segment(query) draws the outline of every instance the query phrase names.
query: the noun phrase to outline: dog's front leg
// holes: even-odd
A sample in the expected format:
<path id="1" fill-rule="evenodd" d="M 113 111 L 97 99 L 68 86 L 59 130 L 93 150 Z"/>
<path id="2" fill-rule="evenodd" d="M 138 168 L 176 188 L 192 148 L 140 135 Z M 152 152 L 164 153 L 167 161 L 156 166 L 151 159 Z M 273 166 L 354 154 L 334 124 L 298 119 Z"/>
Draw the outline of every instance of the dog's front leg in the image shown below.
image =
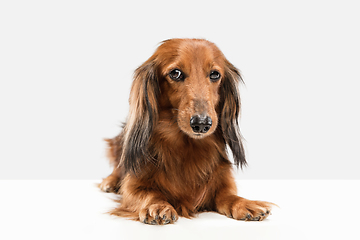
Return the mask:
<path id="1" fill-rule="evenodd" d="M 154 186 L 148 185 L 143 184 L 140 180 L 135 177 L 128 175 L 124 180 L 120 190 L 122 197 L 120 201 L 120 206 L 112 211 L 111 210 L 111 214 L 120 216 L 129 217 L 133 219 L 147 224 L 158 225 L 163 225 L 173 223 L 178 220 L 178 215 L 176 211 L 173 206 L 169 203 L 161 192 L 157 190 Z"/>
<path id="2" fill-rule="evenodd" d="M 240 197 L 236 195 L 236 186 L 234 180 L 231 178 L 225 180 L 224 186 L 218 193 L 215 198 L 216 211 L 231 218 L 238 220 L 255 221 L 261 221 L 268 217 L 271 211 L 272 206 L 277 206 L 273 203 L 262 201 L 256 201 L 250 200 Z"/>

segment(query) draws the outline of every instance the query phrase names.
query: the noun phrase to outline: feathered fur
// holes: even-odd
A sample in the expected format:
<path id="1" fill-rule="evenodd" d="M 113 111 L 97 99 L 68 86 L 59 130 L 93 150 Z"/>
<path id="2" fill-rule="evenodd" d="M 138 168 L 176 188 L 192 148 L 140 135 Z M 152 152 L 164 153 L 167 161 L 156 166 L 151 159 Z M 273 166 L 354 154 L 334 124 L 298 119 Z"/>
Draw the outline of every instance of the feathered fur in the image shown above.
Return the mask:
<path id="1" fill-rule="evenodd" d="M 251 201 L 237 196 L 235 183 L 231 171 L 232 165 L 227 156 L 225 145 L 229 145 L 234 157 L 234 165 L 242 167 L 247 164 L 238 123 L 240 108 L 240 98 L 238 86 L 242 79 L 238 69 L 233 66 L 213 43 L 200 39 L 172 39 L 163 42 L 149 59 L 135 71 L 130 97 L 130 109 L 127 121 L 122 131 L 116 138 L 106 140 L 109 145 L 108 156 L 114 168 L 114 172 L 100 183 L 100 188 L 105 191 L 112 191 L 122 195 L 119 207 L 110 212 L 115 215 L 122 216 L 152 224 L 165 224 L 175 222 L 179 216 L 190 217 L 200 211 L 215 211 L 240 220 L 261 220 L 267 217 L 273 204 L 267 202 Z M 200 133 L 190 124 L 193 116 L 207 117 L 211 119 L 211 124 L 208 130 Z M 214 79 L 210 74 L 219 74 L 220 78 Z M 180 70 L 182 78 L 175 78 Z M 176 75 L 171 73 L 176 70 Z"/>

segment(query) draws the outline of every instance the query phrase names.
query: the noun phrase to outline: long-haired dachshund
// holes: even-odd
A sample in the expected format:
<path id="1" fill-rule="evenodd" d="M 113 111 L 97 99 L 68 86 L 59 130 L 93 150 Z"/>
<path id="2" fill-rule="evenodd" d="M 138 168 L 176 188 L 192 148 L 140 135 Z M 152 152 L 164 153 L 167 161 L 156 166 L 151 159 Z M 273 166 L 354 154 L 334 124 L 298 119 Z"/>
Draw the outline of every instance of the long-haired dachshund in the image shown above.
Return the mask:
<path id="1" fill-rule="evenodd" d="M 263 220 L 270 214 L 272 203 L 260 201 L 252 201 L 238 196 L 235 182 L 232 173 L 232 164 L 227 157 L 226 144 L 231 148 L 236 166 L 245 166 L 246 162 L 238 124 L 238 118 L 240 110 L 240 98 L 237 86 L 242 80 L 238 70 L 227 60 L 214 43 L 200 39 L 172 39 L 163 42 L 152 56 L 135 71 L 129 102 L 130 106 L 129 115 L 121 133 L 115 138 L 106 140 L 109 146 L 108 156 L 114 168 L 112 174 L 105 178 L 99 186 L 104 192 L 113 192 L 121 194 L 120 205 L 109 213 L 150 224 L 166 224 L 175 222 L 179 216 L 190 217 L 201 211 L 214 211 L 238 220 Z"/>

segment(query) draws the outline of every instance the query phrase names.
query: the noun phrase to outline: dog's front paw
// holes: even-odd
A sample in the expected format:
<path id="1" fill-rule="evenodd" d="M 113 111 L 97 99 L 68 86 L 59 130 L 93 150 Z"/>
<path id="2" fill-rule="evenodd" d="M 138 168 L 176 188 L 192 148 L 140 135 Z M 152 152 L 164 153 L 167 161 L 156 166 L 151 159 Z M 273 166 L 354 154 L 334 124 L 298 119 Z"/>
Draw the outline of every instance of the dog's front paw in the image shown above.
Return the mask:
<path id="1" fill-rule="evenodd" d="M 277 205 L 269 202 L 261 201 L 254 201 L 238 197 L 237 196 L 235 201 L 232 201 L 232 204 L 227 205 L 223 205 L 219 210 L 220 213 L 224 214 L 229 217 L 237 220 L 254 221 L 261 221 L 265 219 L 271 214 L 271 210 L 273 206 L 277 206 Z"/>
<path id="2" fill-rule="evenodd" d="M 139 220 L 144 223 L 154 225 L 165 225 L 171 223 L 173 223 L 178 220 L 178 215 L 176 211 L 170 204 L 166 202 L 164 202 L 157 204 L 153 204 L 148 207 L 141 210 L 139 214 Z"/>
<path id="3" fill-rule="evenodd" d="M 274 204 L 268 202 L 262 201 L 254 201 L 246 199 L 241 198 L 233 204 L 231 211 L 231 213 L 233 218 L 238 220 L 253 221 L 261 221 L 265 219 L 270 215 L 272 207 Z"/>

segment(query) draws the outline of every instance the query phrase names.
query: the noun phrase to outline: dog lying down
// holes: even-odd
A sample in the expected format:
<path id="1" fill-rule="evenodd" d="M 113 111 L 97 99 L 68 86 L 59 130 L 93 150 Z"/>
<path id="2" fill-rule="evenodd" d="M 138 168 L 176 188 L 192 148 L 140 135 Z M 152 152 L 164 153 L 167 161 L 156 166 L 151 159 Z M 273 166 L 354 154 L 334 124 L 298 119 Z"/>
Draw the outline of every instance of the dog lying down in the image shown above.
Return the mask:
<path id="1" fill-rule="evenodd" d="M 104 192 L 114 192 L 122 195 L 118 207 L 112 210 L 111 214 L 137 220 L 147 224 L 166 224 L 173 223 L 181 216 L 188 218 L 202 211 L 214 211 L 237 220 L 261 221 L 269 216 L 273 203 L 261 201 L 253 201 L 238 196 L 232 170 L 232 164 L 227 157 L 226 144 L 231 149 L 236 167 L 244 167 L 246 163 L 238 121 L 240 109 L 240 101 L 238 85 L 242 80 L 238 70 L 229 62 L 215 44 L 201 39 L 172 39 L 163 42 L 151 57 L 135 71 L 129 102 L 131 107 L 126 122 L 119 135 L 112 139 L 107 139 L 108 147 L 108 155 L 114 171 L 98 185 Z"/>

